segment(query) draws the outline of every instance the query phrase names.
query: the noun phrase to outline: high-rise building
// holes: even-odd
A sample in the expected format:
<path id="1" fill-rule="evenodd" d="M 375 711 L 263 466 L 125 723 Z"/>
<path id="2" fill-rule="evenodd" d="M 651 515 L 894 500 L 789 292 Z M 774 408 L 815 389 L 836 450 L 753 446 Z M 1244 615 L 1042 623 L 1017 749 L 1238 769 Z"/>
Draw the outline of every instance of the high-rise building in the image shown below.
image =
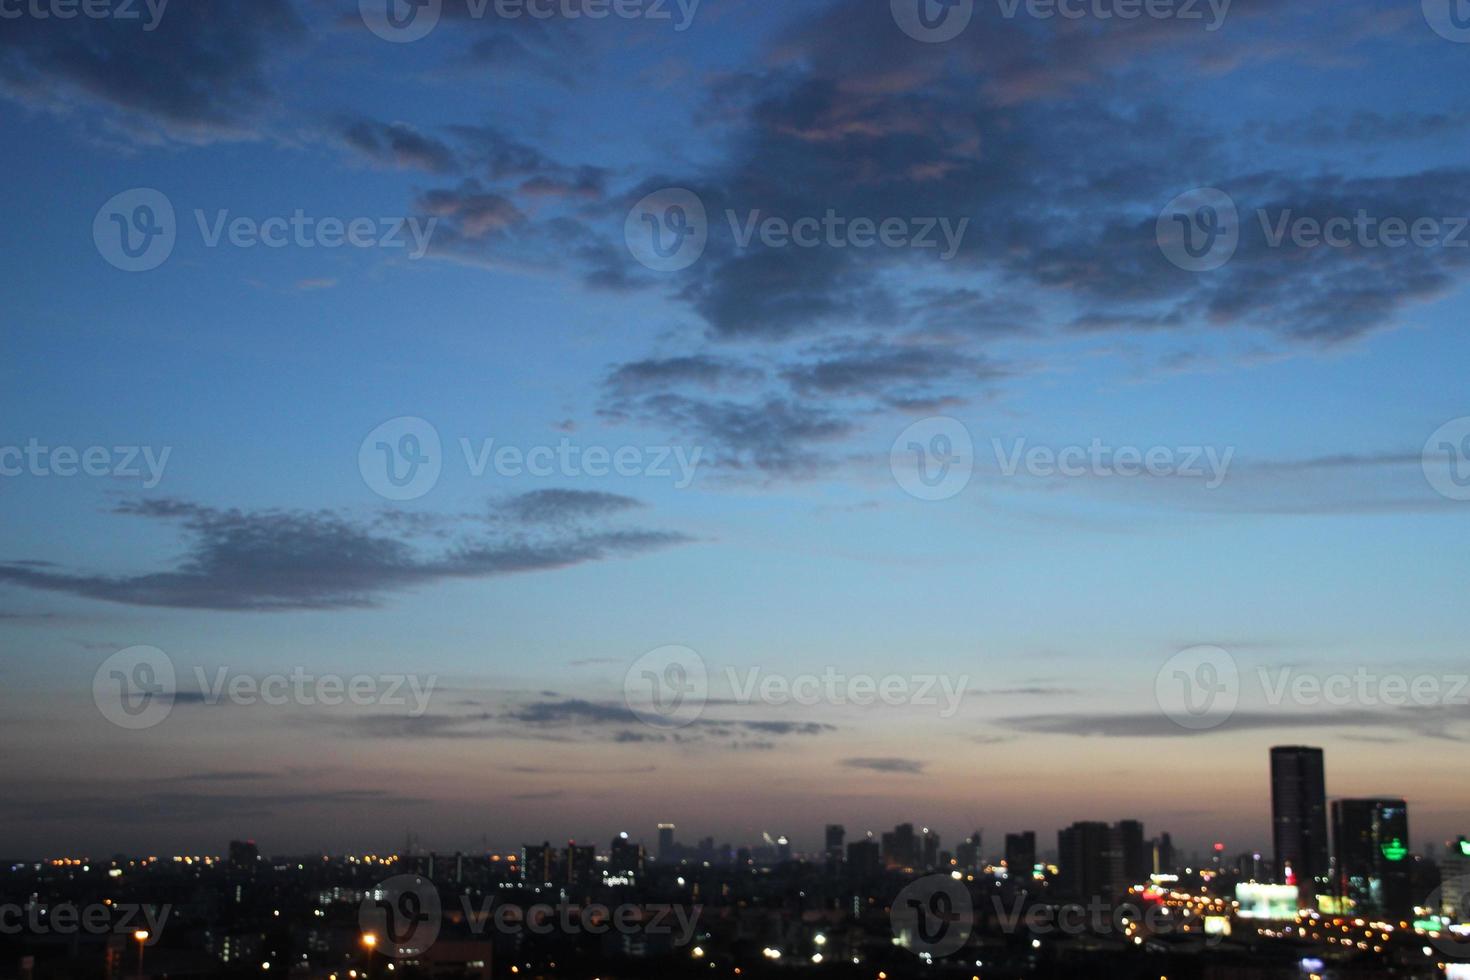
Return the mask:
<path id="1" fill-rule="evenodd" d="M 1350 902 L 1358 914 L 1405 918 L 1413 912 L 1412 859 L 1409 850 L 1410 839 L 1406 803 L 1401 799 L 1349 799 L 1332 801 L 1331 808 L 1335 862 L 1335 895 Z"/>
<path id="2" fill-rule="evenodd" d="M 657 860 L 661 863 L 670 863 L 678 859 L 675 853 L 676 846 L 674 837 L 676 828 L 674 823 L 658 823 L 657 828 L 657 837 L 658 843 Z"/>
<path id="3" fill-rule="evenodd" d="M 645 855 L 643 845 L 632 841 L 626 832 L 621 832 L 610 844 L 608 866 L 610 875 L 614 876 L 641 880 L 643 876 Z"/>
<path id="4" fill-rule="evenodd" d="M 1114 826 L 1115 842 L 1121 864 L 1122 883 L 1129 886 L 1147 882 L 1152 874 L 1153 856 L 1151 847 L 1147 845 L 1142 822 L 1134 820 L 1123 820 Z"/>
<path id="5" fill-rule="evenodd" d="M 1079 822 L 1059 832 L 1059 884 L 1064 892 L 1083 897 L 1112 896 L 1121 894 L 1134 884 L 1147 880 L 1151 872 L 1152 852 L 1145 844 L 1144 827 L 1140 821 L 1126 820 L 1111 826 L 1100 822 Z"/>
<path id="6" fill-rule="evenodd" d="M 926 827 L 922 829 L 922 843 L 921 866 L 925 871 L 932 871 L 939 867 L 940 835 Z"/>
<path id="7" fill-rule="evenodd" d="M 231 870 L 253 874 L 257 867 L 259 860 L 259 852 L 255 841 L 245 841 L 231 840 L 228 846 L 228 862 Z"/>
<path id="8" fill-rule="evenodd" d="M 1442 912 L 1457 922 L 1470 921 L 1470 838 L 1461 837 L 1448 845 L 1446 857 L 1441 863 L 1442 879 L 1441 890 Z"/>
<path id="9" fill-rule="evenodd" d="M 895 827 L 894 831 L 882 834 L 882 860 L 886 866 L 893 869 L 913 868 L 918 865 L 920 857 L 916 835 L 912 824 L 902 824 Z"/>
<path id="10" fill-rule="evenodd" d="M 879 844 L 870 831 L 863 839 L 847 844 L 847 873 L 857 880 L 864 880 L 877 875 L 882 867 L 882 858 Z"/>
<path id="11" fill-rule="evenodd" d="M 1018 879 L 1024 882 L 1031 879 L 1037 862 L 1036 847 L 1036 836 L 1034 830 L 1018 833 L 1009 833 L 1005 835 L 1005 849 L 1004 858 L 1008 875 L 1012 879 Z"/>
<path id="12" fill-rule="evenodd" d="M 825 853 L 829 870 L 833 870 L 842 863 L 845 837 L 845 826 L 838 824 L 828 824 L 825 829 Z"/>
<path id="13" fill-rule="evenodd" d="M 568 884 L 576 886 L 589 886 L 596 883 L 596 866 L 595 847 L 591 845 L 577 845 L 575 841 L 570 841 L 564 853 L 565 879 Z"/>
<path id="14" fill-rule="evenodd" d="M 1175 853 L 1171 835 L 1166 832 L 1153 841 L 1153 873 L 1162 875 L 1177 873 Z"/>
<path id="15" fill-rule="evenodd" d="M 1298 746 L 1283 746 L 1271 748 L 1272 813 L 1275 873 L 1282 882 L 1297 884 L 1303 896 L 1311 896 L 1315 888 L 1326 883 L 1329 873 L 1329 847 L 1323 749 Z"/>
<path id="16" fill-rule="evenodd" d="M 984 869 L 984 859 L 982 843 L 982 831 L 977 830 L 956 847 L 956 858 L 959 868 L 964 871 L 976 874 Z"/>
<path id="17" fill-rule="evenodd" d="M 1085 821 L 1076 823 L 1058 833 L 1059 869 L 1059 885 L 1062 891 L 1073 896 L 1092 897 L 1109 896 L 1116 890 L 1123 877 L 1121 851 L 1115 829 L 1103 822 Z"/>
<path id="18" fill-rule="evenodd" d="M 528 844 L 523 846 L 521 857 L 521 879 L 530 884 L 551 884 L 556 882 L 556 850 L 549 841 L 540 844 Z"/>

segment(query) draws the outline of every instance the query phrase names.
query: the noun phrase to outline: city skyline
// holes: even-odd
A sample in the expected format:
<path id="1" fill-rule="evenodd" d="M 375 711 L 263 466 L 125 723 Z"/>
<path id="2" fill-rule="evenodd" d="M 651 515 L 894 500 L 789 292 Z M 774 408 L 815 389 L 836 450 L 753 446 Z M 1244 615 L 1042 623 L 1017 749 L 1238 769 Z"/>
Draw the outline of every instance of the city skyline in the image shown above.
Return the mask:
<path id="1" fill-rule="evenodd" d="M 1140 821 L 1188 854 L 1219 842 L 1274 857 L 1270 748 L 1310 744 L 1327 753 L 1326 800 L 1406 800 L 1416 847 L 1465 834 L 1470 679 L 1462 617 L 1470 470 L 1465 273 L 1470 269 L 1470 164 L 1464 148 L 1470 34 L 1450 0 L 1200 4 L 1081 5 L 983 0 L 514 0 L 215 0 L 163 4 L 29 0 L 0 9 L 0 120 L 8 139 L 0 461 L 0 853 L 198 853 L 249 836 L 282 853 L 377 850 L 413 835 L 442 850 L 586 838 L 668 822 L 731 842 L 782 833 L 817 854 L 828 822 L 877 829 L 925 819 L 947 842 L 1033 830 L 1044 853 L 1074 821 Z"/>

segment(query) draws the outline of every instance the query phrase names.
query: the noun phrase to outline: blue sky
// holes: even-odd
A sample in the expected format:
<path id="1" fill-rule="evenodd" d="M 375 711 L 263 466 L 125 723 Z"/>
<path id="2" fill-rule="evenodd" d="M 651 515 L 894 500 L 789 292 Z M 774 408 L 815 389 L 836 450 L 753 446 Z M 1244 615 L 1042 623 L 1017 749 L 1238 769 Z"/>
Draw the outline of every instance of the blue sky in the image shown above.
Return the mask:
<path id="1" fill-rule="evenodd" d="M 1420 457 L 1431 432 L 1466 415 L 1463 274 L 1470 248 L 1269 247 L 1256 212 L 1439 219 L 1470 215 L 1463 98 L 1470 46 L 1438 35 L 1417 3 L 1235 2 L 1224 22 L 1006 19 L 990 1 L 956 39 L 928 44 L 904 35 L 888 2 L 703 2 L 685 32 L 653 19 L 476 20 L 455 0 L 428 38 L 396 45 L 371 34 L 353 2 L 175 3 L 152 32 L 121 22 L 9 20 L 0 25 L 0 117 L 6 141 L 4 445 L 169 447 L 163 479 L 0 477 L 0 637 L 7 824 L 20 851 L 215 848 L 234 835 L 281 849 L 395 844 L 409 828 L 440 848 L 609 833 L 672 818 L 694 835 L 744 840 L 768 828 L 814 846 L 822 822 L 874 828 L 913 818 L 955 837 L 1135 816 L 1189 844 L 1267 845 L 1266 747 L 1300 740 L 1327 746 L 1330 793 L 1405 795 L 1419 843 L 1464 832 L 1464 702 L 1421 711 L 1262 705 L 1258 669 L 1447 676 L 1465 668 L 1462 614 L 1466 506 L 1434 491 Z M 927 710 L 708 705 L 726 726 L 692 738 L 643 728 L 621 715 L 627 667 L 666 643 L 696 649 L 720 687 L 725 668 L 943 675 L 975 691 L 953 718 Z M 179 703 L 157 728 L 121 733 L 97 713 L 91 679 L 111 652 L 140 645 L 163 649 L 180 669 L 436 675 L 442 686 L 425 720 L 396 726 L 390 711 Z M 723 214 L 968 220 L 953 261 L 916 249 L 738 247 Z M 423 258 L 388 248 L 207 247 L 194 212 L 262 220 L 300 211 L 314 217 L 436 220 Z M 459 440 L 507 445 L 699 450 L 692 486 L 664 476 L 473 476 Z M 1206 448 L 1233 454 L 1220 487 L 1186 477 L 1006 476 L 999 445 Z M 1155 700 L 1155 676 L 1172 654 L 1201 643 L 1224 646 L 1241 666 L 1241 716 L 1191 736 L 1171 728 Z M 1169 201 L 1200 186 L 1225 191 L 1241 212 L 1240 247 L 1223 267 L 1197 274 L 1171 265 L 1153 230 Z M 667 273 L 640 266 L 622 233 L 630 208 L 662 188 L 688 188 L 708 210 L 710 246 L 690 267 Z M 401 416 L 428 420 L 443 440 L 443 474 L 431 491 L 405 503 L 383 499 L 358 467 L 367 433 Z M 159 190 L 177 212 L 177 246 L 157 269 L 116 269 L 92 234 L 99 208 L 135 187 Z M 943 501 L 906 494 L 889 454 L 900 432 L 937 417 L 958 420 L 976 444 L 973 478 Z"/>

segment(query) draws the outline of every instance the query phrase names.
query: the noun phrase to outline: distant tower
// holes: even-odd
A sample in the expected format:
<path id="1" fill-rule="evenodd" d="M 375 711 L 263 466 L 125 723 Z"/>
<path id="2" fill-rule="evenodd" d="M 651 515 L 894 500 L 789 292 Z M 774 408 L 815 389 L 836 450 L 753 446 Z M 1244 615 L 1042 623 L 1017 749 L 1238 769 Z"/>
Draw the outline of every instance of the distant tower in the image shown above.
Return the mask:
<path id="1" fill-rule="evenodd" d="M 1350 799 L 1332 801 L 1332 817 L 1336 863 L 1336 893 L 1338 897 L 1350 900 L 1359 914 L 1407 917 L 1413 913 L 1412 856 L 1409 852 L 1409 830 L 1406 802 L 1401 799 Z"/>
<path id="2" fill-rule="evenodd" d="M 660 823 L 657 825 L 658 845 L 657 860 L 661 863 L 668 863 L 675 860 L 675 834 L 676 826 L 672 823 Z"/>
<path id="3" fill-rule="evenodd" d="M 1290 880 L 1298 885 L 1304 898 L 1312 896 L 1319 885 L 1326 882 L 1329 872 L 1329 849 L 1323 749 L 1298 746 L 1284 746 L 1271 748 L 1272 811 L 1275 873 L 1283 881 Z"/>

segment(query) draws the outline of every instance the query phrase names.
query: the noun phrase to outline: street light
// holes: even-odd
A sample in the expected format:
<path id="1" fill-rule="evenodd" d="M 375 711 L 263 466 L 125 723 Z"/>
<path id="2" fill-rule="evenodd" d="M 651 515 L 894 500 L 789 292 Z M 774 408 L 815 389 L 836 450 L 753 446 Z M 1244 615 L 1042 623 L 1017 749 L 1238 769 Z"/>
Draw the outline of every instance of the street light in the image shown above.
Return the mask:
<path id="1" fill-rule="evenodd" d="M 140 980 L 144 977 L 143 971 L 144 951 L 146 943 L 149 938 L 149 933 L 145 930 L 141 930 L 134 931 L 133 938 L 138 942 L 137 975 Z"/>

